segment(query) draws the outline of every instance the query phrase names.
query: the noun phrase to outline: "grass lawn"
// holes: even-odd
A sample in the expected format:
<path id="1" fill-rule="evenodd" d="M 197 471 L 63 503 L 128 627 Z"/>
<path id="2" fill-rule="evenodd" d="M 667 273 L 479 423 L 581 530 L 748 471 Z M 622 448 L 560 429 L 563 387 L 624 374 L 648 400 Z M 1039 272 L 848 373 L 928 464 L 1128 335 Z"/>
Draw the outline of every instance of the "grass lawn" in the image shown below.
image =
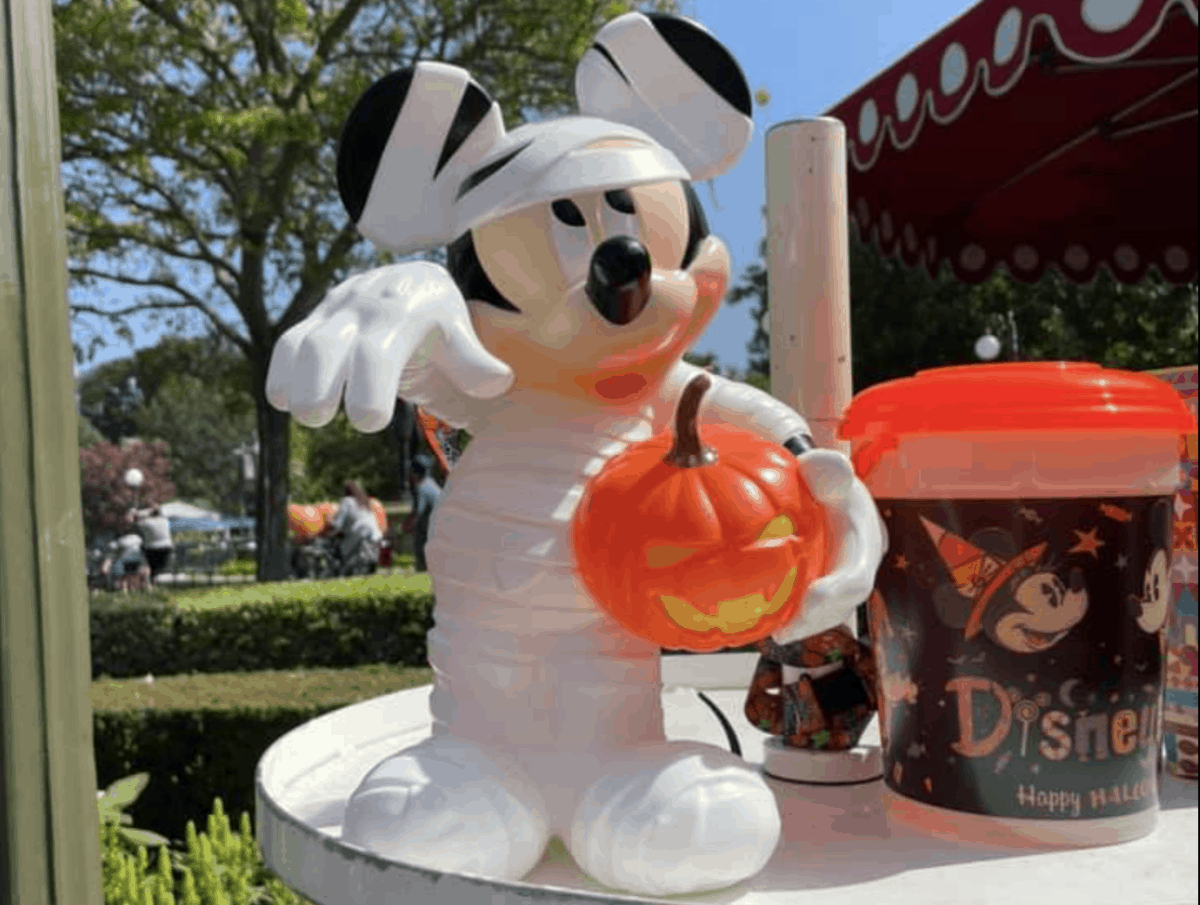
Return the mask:
<path id="1" fill-rule="evenodd" d="M 218 709 L 251 706 L 348 705 L 389 693 L 432 683 L 432 669 L 387 665 L 370 665 L 349 669 L 316 669 L 183 675 L 146 679 L 102 679 L 91 683 L 90 699 L 96 711 L 117 711 L 145 709 L 184 709 L 205 708 Z"/>

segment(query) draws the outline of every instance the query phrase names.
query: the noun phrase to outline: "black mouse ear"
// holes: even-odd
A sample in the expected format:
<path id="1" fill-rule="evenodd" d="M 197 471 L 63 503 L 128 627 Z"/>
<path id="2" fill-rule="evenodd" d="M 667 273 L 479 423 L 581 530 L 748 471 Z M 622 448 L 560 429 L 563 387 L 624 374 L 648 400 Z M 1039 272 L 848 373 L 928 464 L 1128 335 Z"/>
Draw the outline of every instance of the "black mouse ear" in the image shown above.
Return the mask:
<path id="1" fill-rule="evenodd" d="M 340 139 L 337 164 L 337 182 L 343 205 L 362 234 L 381 246 L 402 252 L 445 244 L 455 236 L 451 213 L 455 194 L 466 172 L 492 149 L 504 134 L 499 107 L 464 69 L 444 64 L 423 62 L 383 77 L 368 88 L 350 111 Z"/>
<path id="2" fill-rule="evenodd" d="M 1173 532 L 1173 500 L 1167 499 L 1161 499 L 1152 504 L 1149 514 L 1149 522 L 1148 533 L 1152 543 L 1158 548 L 1170 549 Z"/>
<path id="3" fill-rule="evenodd" d="M 337 162 L 337 181 L 340 197 L 352 221 L 357 223 L 365 206 L 377 171 L 397 118 L 411 86 L 414 70 L 408 68 L 387 75 L 372 85 L 355 104 L 343 127 L 339 143 Z"/>
<path id="4" fill-rule="evenodd" d="M 1020 552 L 1020 548 L 1015 541 L 1011 532 L 1004 528 L 998 527 L 987 527 L 973 532 L 970 537 L 970 542 L 974 545 L 1003 560 L 1008 560 Z"/>

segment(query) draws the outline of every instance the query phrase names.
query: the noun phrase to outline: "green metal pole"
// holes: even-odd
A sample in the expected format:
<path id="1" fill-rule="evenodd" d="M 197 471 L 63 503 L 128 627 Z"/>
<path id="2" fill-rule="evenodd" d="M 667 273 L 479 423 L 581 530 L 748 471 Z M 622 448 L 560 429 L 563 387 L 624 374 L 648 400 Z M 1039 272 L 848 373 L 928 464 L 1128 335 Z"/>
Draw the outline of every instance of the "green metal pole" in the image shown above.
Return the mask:
<path id="1" fill-rule="evenodd" d="M 96 784 L 89 691 L 90 659 L 77 439 L 66 294 L 64 214 L 59 178 L 60 149 L 50 0 L 0 0 L 0 277 L 0 902 L 4 905 L 101 905 Z"/>

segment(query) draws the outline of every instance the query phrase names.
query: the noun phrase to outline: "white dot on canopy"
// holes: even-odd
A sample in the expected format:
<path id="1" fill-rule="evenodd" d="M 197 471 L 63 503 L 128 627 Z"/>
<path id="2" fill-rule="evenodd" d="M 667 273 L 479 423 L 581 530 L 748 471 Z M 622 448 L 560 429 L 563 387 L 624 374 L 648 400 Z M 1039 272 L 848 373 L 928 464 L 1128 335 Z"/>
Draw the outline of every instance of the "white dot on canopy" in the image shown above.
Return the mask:
<path id="1" fill-rule="evenodd" d="M 962 87 L 966 79 L 968 62 L 966 52 L 962 45 L 956 42 L 948 46 L 942 57 L 940 73 L 940 86 L 944 95 L 953 95 Z"/>

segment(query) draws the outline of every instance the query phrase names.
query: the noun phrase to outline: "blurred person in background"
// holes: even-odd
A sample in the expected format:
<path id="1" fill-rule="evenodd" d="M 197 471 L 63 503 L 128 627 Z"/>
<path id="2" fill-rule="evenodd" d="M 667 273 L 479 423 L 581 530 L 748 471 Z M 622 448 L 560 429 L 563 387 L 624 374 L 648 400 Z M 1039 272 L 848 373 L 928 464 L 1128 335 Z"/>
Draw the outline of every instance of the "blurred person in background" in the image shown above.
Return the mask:
<path id="1" fill-rule="evenodd" d="M 414 553 L 417 572 L 427 572 L 425 549 L 428 538 L 432 514 L 440 496 L 440 487 L 432 476 L 433 462 L 428 456 L 416 455 L 413 460 L 409 474 L 409 481 L 413 499 L 413 510 L 404 523 L 402 530 L 406 533 L 412 532 L 414 539 Z"/>
<path id="2" fill-rule="evenodd" d="M 146 509 L 134 511 L 135 527 L 142 540 L 143 552 L 151 573 L 151 583 L 156 583 L 160 575 L 166 568 L 170 561 L 174 547 L 168 518 L 162 514 L 158 504 Z"/>
<path id="3" fill-rule="evenodd" d="M 109 580 L 111 587 L 115 590 L 125 591 L 148 588 L 151 574 L 142 551 L 142 539 L 140 535 L 130 532 L 120 537 L 110 545 L 109 555 L 101 566 L 101 574 Z"/>
<path id="4" fill-rule="evenodd" d="M 382 533 L 371 506 L 369 498 L 356 482 L 349 480 L 345 482 L 345 495 L 337 512 L 323 533 L 339 533 L 341 538 L 342 575 L 373 572 L 378 562 Z"/>

